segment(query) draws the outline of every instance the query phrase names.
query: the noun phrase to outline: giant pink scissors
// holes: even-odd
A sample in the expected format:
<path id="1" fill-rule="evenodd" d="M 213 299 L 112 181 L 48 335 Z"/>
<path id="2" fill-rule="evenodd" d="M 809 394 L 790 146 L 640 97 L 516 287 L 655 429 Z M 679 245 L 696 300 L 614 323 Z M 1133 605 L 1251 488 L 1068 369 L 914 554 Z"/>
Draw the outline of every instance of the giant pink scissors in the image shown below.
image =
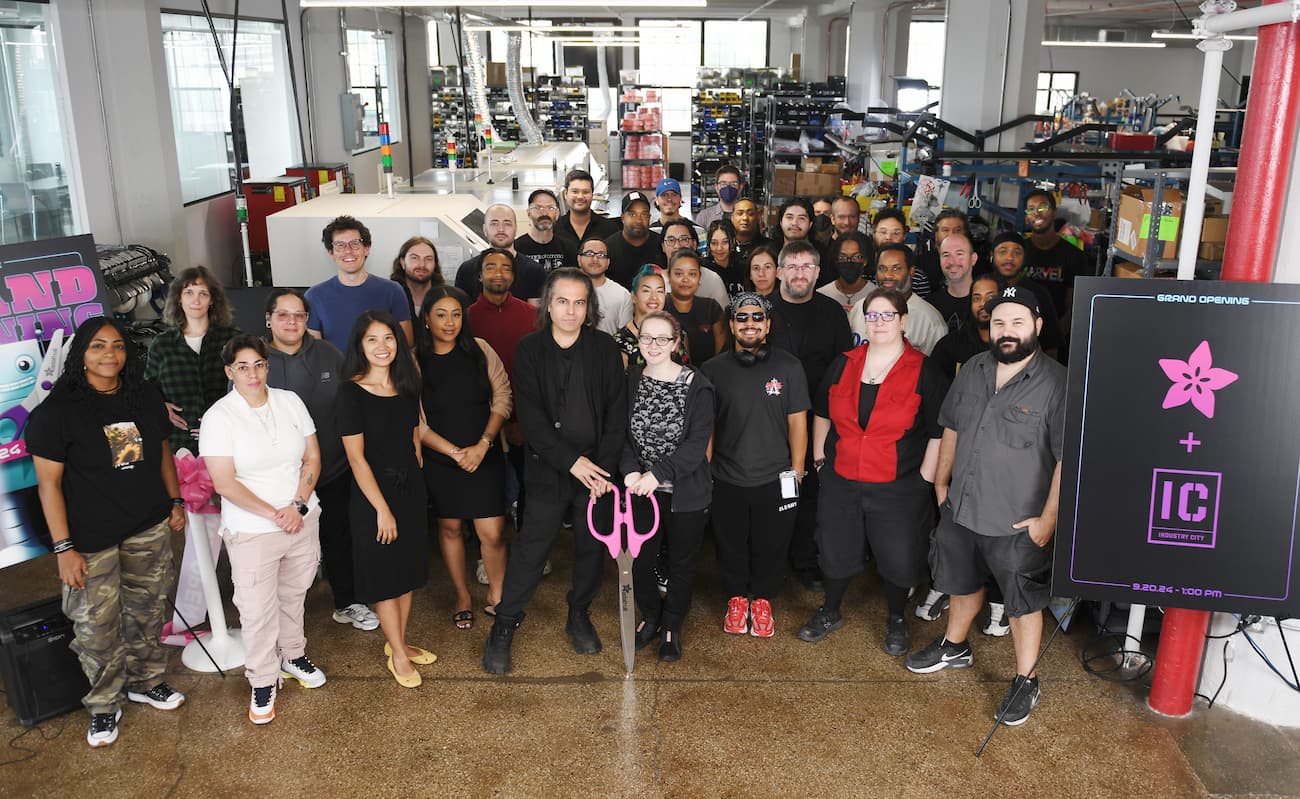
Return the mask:
<path id="1" fill-rule="evenodd" d="M 633 672 L 635 649 L 635 608 L 632 570 L 633 560 L 639 555 L 642 545 L 658 532 L 660 521 L 660 510 L 656 499 L 652 493 L 649 497 L 653 511 L 653 523 L 649 531 L 641 532 L 636 529 L 632 506 L 632 495 L 630 491 L 623 493 L 615 486 L 611 486 L 614 508 L 612 531 L 605 533 L 599 531 L 594 520 L 595 499 L 589 500 L 587 512 L 588 527 L 594 537 L 603 543 L 619 567 L 619 589 L 620 635 L 626 670 L 629 675 Z"/>

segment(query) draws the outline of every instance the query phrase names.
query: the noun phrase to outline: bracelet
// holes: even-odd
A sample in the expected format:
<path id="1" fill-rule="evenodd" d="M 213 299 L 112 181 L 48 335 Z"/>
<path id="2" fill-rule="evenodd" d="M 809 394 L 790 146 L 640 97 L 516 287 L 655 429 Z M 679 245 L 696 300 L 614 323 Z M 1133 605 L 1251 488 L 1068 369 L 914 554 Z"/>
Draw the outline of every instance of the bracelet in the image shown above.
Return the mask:
<path id="1" fill-rule="evenodd" d="M 182 507 L 185 505 L 185 499 L 178 497 L 171 498 L 171 503 L 173 506 Z"/>
<path id="2" fill-rule="evenodd" d="M 54 554 L 61 554 L 68 551 L 75 551 L 75 546 L 69 537 L 58 541 L 53 542 L 52 550 Z"/>
<path id="3" fill-rule="evenodd" d="M 486 444 L 490 448 L 493 443 L 493 439 L 483 435 L 480 439 L 481 442 Z"/>

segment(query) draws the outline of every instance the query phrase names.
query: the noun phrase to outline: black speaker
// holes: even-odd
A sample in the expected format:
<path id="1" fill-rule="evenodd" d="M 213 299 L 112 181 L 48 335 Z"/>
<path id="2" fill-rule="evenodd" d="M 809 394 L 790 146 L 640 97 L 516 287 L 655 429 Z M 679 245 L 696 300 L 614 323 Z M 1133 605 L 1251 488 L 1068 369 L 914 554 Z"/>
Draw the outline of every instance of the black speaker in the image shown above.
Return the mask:
<path id="1" fill-rule="evenodd" d="M 0 675 L 3 679 L 8 702 L 22 726 L 28 727 L 50 718 L 82 707 L 81 697 L 89 691 L 89 685 L 77 657 L 70 648 L 73 637 L 72 622 L 61 612 L 61 599 L 55 597 L 0 614 Z"/>

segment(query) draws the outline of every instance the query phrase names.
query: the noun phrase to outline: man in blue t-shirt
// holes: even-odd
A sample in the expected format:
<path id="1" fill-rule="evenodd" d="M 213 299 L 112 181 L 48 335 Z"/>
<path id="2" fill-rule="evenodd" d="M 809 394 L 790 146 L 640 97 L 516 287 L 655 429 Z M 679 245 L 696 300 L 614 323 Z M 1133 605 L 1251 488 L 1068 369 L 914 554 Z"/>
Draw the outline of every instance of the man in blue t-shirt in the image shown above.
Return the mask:
<path id="1" fill-rule="evenodd" d="M 371 246 L 371 234 L 367 227 L 357 219 L 344 215 L 336 218 L 324 228 L 321 240 L 337 266 L 337 275 L 310 288 L 305 294 L 312 310 L 307 329 L 313 336 L 327 340 L 346 354 L 351 330 L 360 314 L 370 310 L 387 310 L 399 321 L 409 343 L 413 343 L 413 331 L 409 304 L 400 286 L 392 281 L 371 275 L 364 268 Z"/>

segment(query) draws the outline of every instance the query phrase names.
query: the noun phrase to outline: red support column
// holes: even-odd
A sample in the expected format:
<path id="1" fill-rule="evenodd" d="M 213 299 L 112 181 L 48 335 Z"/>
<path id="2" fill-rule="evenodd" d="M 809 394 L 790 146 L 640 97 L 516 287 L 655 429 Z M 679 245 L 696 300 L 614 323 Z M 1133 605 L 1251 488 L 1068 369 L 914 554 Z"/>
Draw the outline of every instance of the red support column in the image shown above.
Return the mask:
<path id="1" fill-rule="evenodd" d="M 1222 280 L 1271 282 L 1295 151 L 1300 102 L 1300 25 L 1289 23 L 1260 27 L 1222 269 Z M 1210 617 L 1207 611 L 1168 609 L 1164 616 L 1149 703 L 1152 709 L 1167 716 L 1188 715 L 1199 678 Z"/>

